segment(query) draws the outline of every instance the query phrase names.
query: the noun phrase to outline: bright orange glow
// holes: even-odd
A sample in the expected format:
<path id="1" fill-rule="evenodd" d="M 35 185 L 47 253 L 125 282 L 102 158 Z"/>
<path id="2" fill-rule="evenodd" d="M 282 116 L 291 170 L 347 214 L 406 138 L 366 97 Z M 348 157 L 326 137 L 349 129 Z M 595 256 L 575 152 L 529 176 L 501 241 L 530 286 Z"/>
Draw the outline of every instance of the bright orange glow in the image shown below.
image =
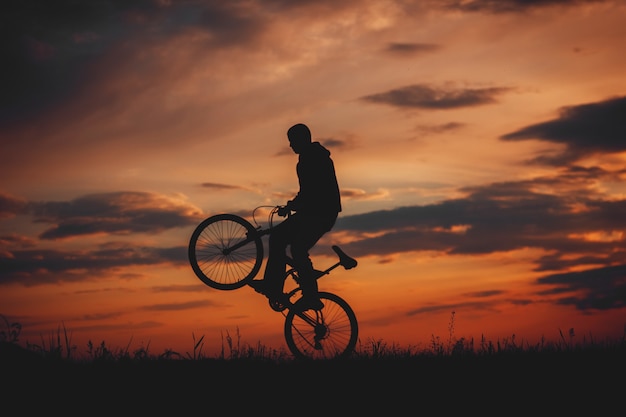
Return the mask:
<path id="1" fill-rule="evenodd" d="M 582 234 L 570 234 L 569 237 L 573 239 L 580 239 L 588 241 L 597 242 L 611 242 L 622 241 L 624 238 L 624 231 L 611 230 L 613 231 L 600 231 L 590 232 Z"/>

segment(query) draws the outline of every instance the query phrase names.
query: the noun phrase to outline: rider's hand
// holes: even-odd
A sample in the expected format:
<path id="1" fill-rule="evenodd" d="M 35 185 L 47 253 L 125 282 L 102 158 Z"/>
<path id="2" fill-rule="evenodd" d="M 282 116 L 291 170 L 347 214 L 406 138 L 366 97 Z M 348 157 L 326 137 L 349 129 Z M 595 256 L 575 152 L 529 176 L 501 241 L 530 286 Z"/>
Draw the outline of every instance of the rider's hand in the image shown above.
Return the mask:
<path id="1" fill-rule="evenodd" d="M 290 214 L 291 210 L 285 206 L 280 206 L 277 211 L 277 214 L 282 217 L 284 217 Z"/>

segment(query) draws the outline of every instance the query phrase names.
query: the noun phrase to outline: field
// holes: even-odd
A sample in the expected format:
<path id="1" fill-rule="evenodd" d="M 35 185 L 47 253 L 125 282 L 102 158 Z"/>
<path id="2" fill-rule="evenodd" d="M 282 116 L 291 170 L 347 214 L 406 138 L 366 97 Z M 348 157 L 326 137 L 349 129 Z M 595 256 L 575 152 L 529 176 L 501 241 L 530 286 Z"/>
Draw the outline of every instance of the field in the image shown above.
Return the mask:
<path id="1" fill-rule="evenodd" d="M 87 356 L 79 357 L 63 342 L 63 332 L 59 333 L 57 341 L 45 346 L 21 346 L 16 337 L 17 329 L 9 328 L 0 341 L 1 395 L 5 409 L 10 403 L 20 408 L 20 414 L 55 411 L 65 414 L 123 414 L 172 413 L 229 414 L 238 415 L 250 412 L 314 415 L 416 415 L 433 413 L 447 415 L 458 412 L 494 415 L 563 415 L 567 413 L 601 415 L 623 414 L 626 364 L 626 339 L 598 342 L 590 340 L 576 344 L 563 336 L 560 342 L 530 346 L 516 345 L 514 339 L 494 342 L 457 340 L 453 343 L 434 340 L 429 349 L 419 351 L 387 345 L 379 340 L 360 346 L 349 359 L 322 361 L 295 361 L 285 354 L 265 351 L 262 346 L 228 346 L 223 357 L 211 358 L 192 352 L 183 356 L 165 352 L 159 355 L 150 355 L 146 352 L 109 349 L 106 345 L 88 346 Z"/>

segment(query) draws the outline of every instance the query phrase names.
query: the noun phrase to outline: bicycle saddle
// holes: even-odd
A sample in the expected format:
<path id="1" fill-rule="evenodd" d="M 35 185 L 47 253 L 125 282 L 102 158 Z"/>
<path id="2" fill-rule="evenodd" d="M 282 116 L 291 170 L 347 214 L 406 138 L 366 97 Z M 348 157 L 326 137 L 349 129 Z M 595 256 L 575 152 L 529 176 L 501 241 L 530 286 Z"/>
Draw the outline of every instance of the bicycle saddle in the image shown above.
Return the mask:
<path id="1" fill-rule="evenodd" d="M 338 255 L 340 264 L 346 269 L 346 270 L 351 269 L 357 266 L 357 261 L 353 258 L 349 256 L 344 252 L 337 246 L 333 244 L 332 248 L 336 253 Z"/>

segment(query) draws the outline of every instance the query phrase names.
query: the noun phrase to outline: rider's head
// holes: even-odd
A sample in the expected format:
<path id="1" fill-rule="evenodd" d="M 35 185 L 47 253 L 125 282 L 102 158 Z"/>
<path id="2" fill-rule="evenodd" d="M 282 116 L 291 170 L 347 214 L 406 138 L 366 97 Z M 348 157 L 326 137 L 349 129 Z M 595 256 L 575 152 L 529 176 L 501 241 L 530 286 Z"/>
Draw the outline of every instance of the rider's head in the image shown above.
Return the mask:
<path id="1" fill-rule="evenodd" d="M 295 153 L 299 154 L 305 147 L 311 143 L 311 133 L 309 129 L 305 124 L 300 123 L 294 125 L 288 130 L 287 134 L 291 147 Z"/>

